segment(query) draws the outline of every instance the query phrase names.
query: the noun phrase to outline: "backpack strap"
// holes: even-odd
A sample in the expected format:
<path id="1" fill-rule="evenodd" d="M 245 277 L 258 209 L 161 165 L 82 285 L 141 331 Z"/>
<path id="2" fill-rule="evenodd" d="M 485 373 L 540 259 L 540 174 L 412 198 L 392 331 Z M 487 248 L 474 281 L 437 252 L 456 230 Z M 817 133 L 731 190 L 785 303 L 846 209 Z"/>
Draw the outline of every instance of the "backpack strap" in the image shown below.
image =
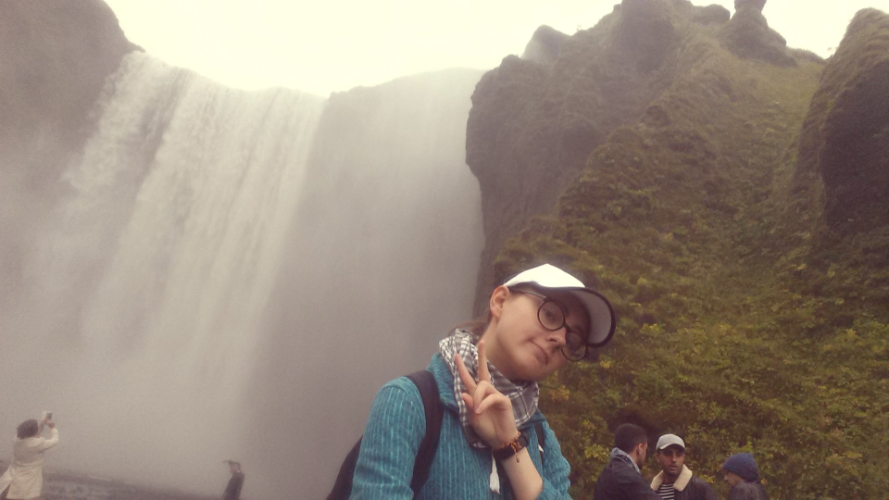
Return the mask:
<path id="1" fill-rule="evenodd" d="M 420 490 L 426 482 L 437 450 L 444 412 L 444 407 L 440 400 L 437 386 L 433 374 L 425 369 L 411 374 L 407 376 L 418 388 L 423 403 L 426 422 L 426 432 L 420 444 L 415 461 L 411 484 L 415 499 Z M 360 437 L 343 462 L 331 492 L 326 496 L 327 500 L 344 500 L 350 497 L 353 484 L 353 477 L 360 450 L 362 440 Z"/>
<path id="2" fill-rule="evenodd" d="M 426 421 L 426 431 L 419 447 L 414 466 L 411 483 L 411 487 L 415 497 L 426 482 L 438 447 L 442 423 L 444 408 L 439 396 L 438 388 L 432 373 L 427 370 L 422 370 L 406 376 L 418 387 L 422 399 Z"/>
<path id="3" fill-rule="evenodd" d="M 542 466 L 545 463 L 544 460 L 545 433 L 541 421 L 534 424 L 535 431 L 537 435 L 538 447 L 540 455 L 541 462 Z"/>
<path id="4" fill-rule="evenodd" d="M 362 440 L 360 437 L 346 457 L 342 464 L 332 489 L 325 500 L 348 500 L 351 494 L 353 483 L 353 477 L 360 450 Z"/>

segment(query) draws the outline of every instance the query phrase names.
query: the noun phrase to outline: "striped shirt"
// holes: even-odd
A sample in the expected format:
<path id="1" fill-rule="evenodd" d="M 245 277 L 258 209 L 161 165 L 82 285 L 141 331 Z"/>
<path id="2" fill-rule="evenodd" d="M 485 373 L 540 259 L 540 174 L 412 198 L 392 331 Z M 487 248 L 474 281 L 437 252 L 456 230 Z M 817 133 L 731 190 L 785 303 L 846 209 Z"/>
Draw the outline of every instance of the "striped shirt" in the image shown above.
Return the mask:
<path id="1" fill-rule="evenodd" d="M 672 483 L 670 484 L 662 483 L 658 489 L 657 493 L 662 500 L 674 500 L 675 491 Z"/>

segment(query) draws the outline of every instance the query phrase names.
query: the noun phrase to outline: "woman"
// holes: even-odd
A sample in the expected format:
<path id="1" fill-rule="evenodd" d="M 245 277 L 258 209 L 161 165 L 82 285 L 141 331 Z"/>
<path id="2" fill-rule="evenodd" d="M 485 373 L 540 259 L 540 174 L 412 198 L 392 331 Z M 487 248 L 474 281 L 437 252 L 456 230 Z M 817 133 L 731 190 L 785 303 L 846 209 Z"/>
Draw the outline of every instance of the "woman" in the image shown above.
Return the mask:
<path id="1" fill-rule="evenodd" d="M 416 497 L 431 500 L 515 498 L 519 500 L 567 498 L 569 465 L 561 453 L 559 443 L 537 407 L 538 382 L 569 361 L 577 361 L 612 338 L 615 325 L 613 309 L 604 297 L 561 269 L 547 264 L 522 272 L 494 290 L 490 298 L 488 321 L 470 329 L 459 328 L 441 342 L 427 369 L 432 372 L 445 408 L 437 451 L 426 483 L 420 488 Z M 363 438 L 353 479 L 352 500 L 408 499 L 415 497 L 410 486 L 416 452 L 425 431 L 425 416 L 418 388 L 405 377 L 386 383 L 375 399 Z M 535 426 L 542 428 L 545 436 L 536 436 Z"/>
<path id="2" fill-rule="evenodd" d="M 44 458 L 43 453 L 59 443 L 59 434 L 52 419 L 48 418 L 43 421 L 51 430 L 51 436 L 48 440 L 38 436 L 40 429 L 37 420 L 31 419 L 24 422 L 18 426 L 13 446 L 13 463 L 0 478 L 0 492 L 7 489 L 6 498 L 10 500 L 20 500 L 35 499 L 40 497 L 43 482 L 42 469 Z"/>

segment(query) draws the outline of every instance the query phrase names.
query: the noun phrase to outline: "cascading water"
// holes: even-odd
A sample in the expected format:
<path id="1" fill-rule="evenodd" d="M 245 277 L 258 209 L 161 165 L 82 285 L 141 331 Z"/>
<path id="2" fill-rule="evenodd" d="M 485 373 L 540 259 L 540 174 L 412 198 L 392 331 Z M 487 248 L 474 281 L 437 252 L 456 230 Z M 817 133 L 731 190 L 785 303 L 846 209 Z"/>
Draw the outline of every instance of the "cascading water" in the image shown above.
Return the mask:
<path id="1" fill-rule="evenodd" d="M 470 318 L 482 240 L 479 187 L 465 163 L 465 126 L 471 104 L 470 96 L 482 72 L 471 70 L 450 70 L 399 79 L 373 88 L 359 88 L 331 97 L 320 122 L 309 165 L 305 195 L 301 197 L 288 247 L 295 257 L 287 261 L 269 310 L 269 332 L 255 381 L 252 426 L 261 423 L 264 432 L 253 433 L 243 445 L 251 462 L 275 450 L 276 461 L 254 474 L 273 491 L 320 499 L 331 485 L 342 460 L 361 432 L 373 397 L 384 381 L 425 367 L 441 338 L 454 326 Z"/>
<path id="2" fill-rule="evenodd" d="M 252 369 L 263 308 L 268 300 L 282 259 L 283 245 L 302 186 L 306 160 L 325 100 L 285 89 L 250 94 L 226 89 L 198 76 L 169 67 L 139 52 L 126 57 L 100 99 L 98 128 L 84 147 L 82 158 L 65 173 L 72 190 L 38 243 L 28 267 L 33 293 L 23 307 L 31 310 L 36 324 L 21 322 L 15 334 L 44 333 L 43 368 L 20 367 L 17 378 L 31 375 L 46 381 L 33 390 L 36 401 L 14 405 L 29 408 L 55 407 L 66 445 L 59 449 L 59 462 L 76 468 L 194 490 L 209 486 L 219 460 L 232 454 L 232 416 L 240 410 L 244 384 Z M 27 352 L 22 340 L 17 354 Z"/>
<path id="3" fill-rule="evenodd" d="M 43 408 L 54 410 L 64 439 L 51 464 L 152 485 L 209 493 L 219 491 L 227 479 L 222 459 L 240 458 L 248 474 L 244 497 L 292 498 L 296 489 L 316 498 L 329 484 L 347 447 L 358 435 L 375 390 L 385 379 L 423 366 L 447 327 L 468 318 L 482 240 L 478 188 L 464 161 L 464 135 L 470 95 L 480 71 L 451 71 L 406 78 L 377 87 L 333 95 L 330 101 L 284 88 L 251 93 L 231 90 L 186 71 L 172 68 L 140 52 L 127 55 L 96 104 L 97 128 L 63 178 L 69 188 L 49 220 L 37 227 L 23 271 L 27 288 L 0 312 L 12 311 L 0 324 L 5 361 L 0 367 L 4 387 L 0 421 L 9 428 Z M 9 454 L 8 443 L 1 442 L 0 453 Z"/>

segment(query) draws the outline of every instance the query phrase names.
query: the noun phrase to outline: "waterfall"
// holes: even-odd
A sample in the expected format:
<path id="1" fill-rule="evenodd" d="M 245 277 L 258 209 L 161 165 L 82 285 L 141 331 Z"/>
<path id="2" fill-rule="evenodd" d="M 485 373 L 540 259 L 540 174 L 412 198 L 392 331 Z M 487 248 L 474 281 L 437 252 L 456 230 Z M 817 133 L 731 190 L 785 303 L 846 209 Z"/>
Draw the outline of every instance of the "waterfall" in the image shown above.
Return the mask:
<path id="1" fill-rule="evenodd" d="M 0 370 L 6 385 L 0 418 L 9 429 L 29 416 L 22 408 L 54 410 L 64 442 L 50 462 L 62 467 L 153 485 L 207 493 L 220 491 L 227 479 L 222 459 L 241 459 L 248 476 L 244 496 L 282 498 L 301 490 L 315 497 L 330 483 L 349 443 L 357 439 L 375 390 L 387 379 L 424 366 L 446 328 L 468 318 L 482 241 L 478 186 L 465 164 L 464 137 L 469 98 L 480 71 L 454 70 L 405 78 L 372 88 L 360 88 L 325 99 L 292 90 L 235 91 L 141 53 L 131 53 L 108 82 L 95 107 L 97 127 L 62 179 L 66 189 L 54 203 L 53 215 L 36 230 L 23 270 L 27 289 L 0 310 L 20 311 L 0 321 L 6 362 Z"/>
<path id="2" fill-rule="evenodd" d="M 348 450 L 360 435 L 374 394 L 386 380 L 424 368 L 450 328 L 471 318 L 474 285 L 483 241 L 478 183 L 465 164 L 465 126 L 471 103 L 469 98 L 482 72 L 471 70 L 449 70 L 399 79 L 373 88 L 361 88 L 331 96 L 321 120 L 309 164 L 305 196 L 301 198 L 289 246 L 294 255 L 284 269 L 269 313 L 270 327 L 257 381 L 285 381 L 278 392 L 263 384 L 258 389 L 253 420 L 264 422 L 272 432 L 253 435 L 243 447 L 251 461 L 284 442 L 287 447 L 276 462 L 258 472 L 273 491 L 301 491 L 306 498 L 323 498 Z"/>

